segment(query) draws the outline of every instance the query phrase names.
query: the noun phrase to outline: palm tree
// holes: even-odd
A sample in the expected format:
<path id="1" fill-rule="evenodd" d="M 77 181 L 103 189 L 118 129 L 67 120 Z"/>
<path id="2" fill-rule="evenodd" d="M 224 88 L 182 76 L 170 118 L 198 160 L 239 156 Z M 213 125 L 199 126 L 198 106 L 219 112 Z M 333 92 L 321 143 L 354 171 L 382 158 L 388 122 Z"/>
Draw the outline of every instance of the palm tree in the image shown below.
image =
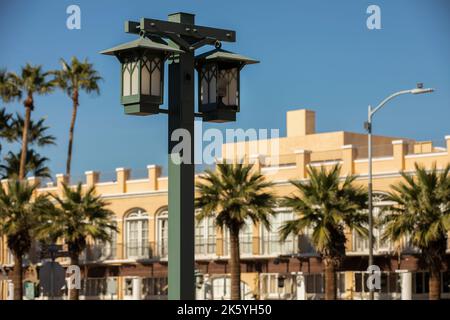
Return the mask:
<path id="1" fill-rule="evenodd" d="M 31 114 L 35 106 L 34 99 L 34 95 L 41 95 L 46 94 L 52 91 L 54 86 L 53 81 L 47 81 L 48 72 L 43 72 L 41 65 L 33 66 L 27 63 L 25 67 L 22 67 L 20 76 L 15 73 L 9 72 L 7 73 L 3 70 L 0 74 L 0 91 L 2 98 L 7 101 L 18 99 L 20 102 L 25 95 L 26 97 L 23 101 L 25 109 L 25 114 L 24 127 L 22 139 L 21 156 L 20 160 L 19 179 L 23 179 L 25 177 L 26 159 L 28 144 L 28 131 L 30 126 Z"/>
<path id="2" fill-rule="evenodd" d="M 28 130 L 28 145 L 35 145 L 39 147 L 42 147 L 56 144 L 56 138 L 52 135 L 47 133 L 50 128 L 45 125 L 46 118 L 41 118 L 36 122 L 30 119 Z M 17 113 L 11 120 L 10 129 L 9 142 L 22 142 L 24 126 L 25 121 L 21 115 Z"/>
<path id="3" fill-rule="evenodd" d="M 4 69 L 0 69 L 0 96 L 5 102 L 9 102 L 15 98 L 15 97 L 20 96 L 20 92 L 18 89 L 11 80 L 11 74 L 7 72 L 7 70 L 3 68 Z"/>
<path id="4" fill-rule="evenodd" d="M 45 118 L 42 118 L 36 122 L 30 120 L 28 132 L 28 145 L 35 145 L 40 147 L 55 144 L 56 138 L 46 132 L 50 129 L 44 124 Z M 36 177 L 50 177 L 50 170 L 45 164 L 49 159 L 40 155 L 31 149 L 27 149 L 25 171 L 25 176 L 31 173 Z M 17 153 L 10 151 L 4 159 L 5 163 L 0 166 L 0 175 L 4 178 L 19 178 L 21 152 Z M 20 114 L 16 114 L 14 117 L 10 117 L 9 127 L 5 136 L 6 140 L 10 143 L 17 142 L 21 143 L 23 137 L 24 123 L 25 122 L 23 118 Z"/>
<path id="5" fill-rule="evenodd" d="M 21 300 L 23 295 L 22 280 L 23 279 L 22 262 L 23 257 L 29 250 L 31 246 L 36 228 L 42 222 L 41 220 L 45 213 L 52 210 L 52 204 L 45 196 L 41 195 L 33 199 L 33 194 L 38 185 L 31 185 L 26 182 L 22 182 L 17 180 L 11 180 L 7 183 L 6 188 L 0 186 L 0 235 L 7 237 L 7 244 L 14 257 L 14 267 L 12 280 L 14 285 L 14 300 Z"/>
<path id="6" fill-rule="evenodd" d="M 274 214 L 274 208 L 276 204 L 275 196 L 267 190 L 272 186 L 272 183 L 266 181 L 264 176 L 254 171 L 252 165 L 231 164 L 224 163 L 216 165 L 216 172 L 206 170 L 204 175 L 201 176 L 196 186 L 198 188 L 199 196 L 196 200 L 196 207 L 202 211 L 197 215 L 197 219 L 201 220 L 207 217 L 215 217 L 215 224 L 223 230 L 225 228 L 229 230 L 230 238 L 230 250 L 231 300 L 240 300 L 240 280 L 241 276 L 240 263 L 239 234 L 241 230 L 250 218 L 254 224 L 261 223 L 265 228 L 270 229 L 269 217 Z"/>
<path id="7" fill-rule="evenodd" d="M 110 230 L 118 231 L 112 221 L 114 213 L 106 208 L 108 204 L 95 194 L 95 187 L 91 187 L 84 192 L 80 182 L 74 189 L 63 183 L 63 197 L 52 196 L 56 202 L 58 206 L 56 210 L 52 211 L 52 216 L 47 218 L 49 222 L 41 228 L 39 233 L 41 237 L 47 237 L 53 239 L 62 239 L 67 245 L 72 265 L 78 265 L 80 255 L 87 245 L 87 239 L 106 241 L 111 241 Z M 78 289 L 70 290 L 70 300 L 78 300 L 79 296 Z"/>
<path id="8" fill-rule="evenodd" d="M 440 271 L 446 251 L 447 241 L 447 232 L 450 228 L 450 165 L 446 166 L 440 173 L 434 164 L 430 171 L 416 163 L 414 175 L 402 174 L 403 181 L 395 185 L 391 186 L 392 190 L 386 197 L 388 201 L 396 202 L 387 208 L 390 214 L 385 214 L 383 221 L 385 225 L 384 239 L 390 239 L 395 242 L 409 237 L 411 245 L 418 248 L 423 259 L 427 265 L 430 273 L 429 282 L 429 300 L 435 300 L 440 299 L 441 287 Z"/>
<path id="9" fill-rule="evenodd" d="M 7 113 L 5 108 L 0 108 L 0 138 L 5 138 L 3 139 L 9 140 L 10 139 L 11 131 L 11 126 L 10 121 L 12 117 L 12 115 L 8 113 Z M 1 142 L 0 144 L 0 153 L 2 149 L 2 147 Z"/>
<path id="10" fill-rule="evenodd" d="M 72 57 L 70 64 L 61 58 L 62 70 L 55 72 L 56 76 L 55 81 L 58 86 L 67 93 L 67 94 L 72 100 L 72 115 L 69 132 L 69 138 L 67 159 L 66 166 L 66 175 L 70 177 L 71 169 L 72 151 L 73 145 L 74 131 L 77 114 L 79 103 L 79 94 L 82 89 L 87 93 L 99 93 L 99 81 L 102 79 L 91 63 L 90 64 L 86 58 L 84 61 L 79 61 L 76 57 Z"/>
<path id="11" fill-rule="evenodd" d="M 335 271 L 339 266 L 345 254 L 345 245 L 347 240 L 345 234 L 345 227 L 354 230 L 362 235 L 367 235 L 367 230 L 364 226 L 367 221 L 367 214 L 362 211 L 366 208 L 367 194 L 363 188 L 354 186 L 355 176 L 346 176 L 341 183 L 340 174 L 340 166 L 337 165 L 328 170 L 324 167 L 320 168 L 308 167 L 309 182 L 295 181 L 290 181 L 298 193 L 284 198 L 284 205 L 293 209 L 298 218 L 286 222 L 280 229 L 281 239 L 285 240 L 290 234 L 298 235 L 308 229 L 312 231 L 311 240 L 317 252 L 321 256 L 325 271 L 325 299 L 330 300 L 336 299 L 336 276 Z"/>
<path id="12" fill-rule="evenodd" d="M 37 153 L 32 149 L 28 149 L 26 159 L 25 175 L 31 173 L 34 177 L 49 178 L 51 177 L 50 170 L 46 165 L 49 160 L 48 158 L 44 157 Z M 20 165 L 20 152 L 16 153 L 9 151 L 7 155 L 3 158 L 5 163 L 0 165 L 0 177 L 3 179 L 8 178 L 13 179 L 17 179 Z"/>

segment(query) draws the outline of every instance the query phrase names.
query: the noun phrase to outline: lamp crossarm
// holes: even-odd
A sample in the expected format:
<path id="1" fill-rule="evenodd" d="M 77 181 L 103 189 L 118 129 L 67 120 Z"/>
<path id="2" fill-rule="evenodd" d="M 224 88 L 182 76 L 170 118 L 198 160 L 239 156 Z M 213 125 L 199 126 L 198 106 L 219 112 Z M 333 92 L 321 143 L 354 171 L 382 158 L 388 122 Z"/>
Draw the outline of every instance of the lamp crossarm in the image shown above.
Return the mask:
<path id="1" fill-rule="evenodd" d="M 195 39 L 212 39 L 212 41 L 236 42 L 236 32 L 232 30 L 221 29 L 201 26 L 187 24 L 167 21 L 154 19 L 141 18 L 140 22 L 132 21 L 125 21 L 125 33 L 139 34 L 140 31 L 144 31 L 149 33 L 158 35 L 164 37 L 171 38 L 169 34 L 189 37 Z"/>

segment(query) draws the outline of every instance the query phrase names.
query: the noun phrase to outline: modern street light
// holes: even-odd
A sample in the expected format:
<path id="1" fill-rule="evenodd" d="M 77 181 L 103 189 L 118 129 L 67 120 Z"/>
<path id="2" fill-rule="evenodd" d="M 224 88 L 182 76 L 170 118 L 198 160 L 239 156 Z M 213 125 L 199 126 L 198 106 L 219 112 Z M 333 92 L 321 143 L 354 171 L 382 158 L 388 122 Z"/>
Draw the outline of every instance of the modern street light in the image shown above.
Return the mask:
<path id="1" fill-rule="evenodd" d="M 372 121 L 373 115 L 383 107 L 385 106 L 387 102 L 398 96 L 406 94 L 420 94 L 431 93 L 435 90 L 431 88 L 423 88 L 423 83 L 418 83 L 416 88 L 408 90 L 399 91 L 389 96 L 385 99 L 377 106 L 373 109 L 369 104 L 368 111 L 368 120 L 365 124 L 365 128 L 368 133 L 368 180 L 369 178 L 368 187 L 368 199 L 369 221 L 369 266 L 373 265 L 373 208 L 373 196 L 372 173 Z M 370 300 L 374 300 L 374 289 L 372 285 L 369 289 L 370 291 Z"/>
<path id="2" fill-rule="evenodd" d="M 100 52 L 109 55 L 115 55 L 121 63 L 121 76 L 122 80 L 121 99 L 126 114 L 135 115 L 148 115 L 162 113 L 168 114 L 168 125 L 169 217 L 169 258 L 168 269 L 169 290 L 168 295 L 170 300 L 194 300 L 196 283 L 195 279 L 194 240 L 194 154 L 193 150 L 194 134 L 194 120 L 196 116 L 208 122 L 218 122 L 235 121 L 239 106 L 239 73 L 244 66 L 258 61 L 220 49 L 222 42 L 235 42 L 236 36 L 235 31 L 207 27 L 195 25 L 193 14 L 183 13 L 170 14 L 167 21 L 143 18 L 139 22 L 125 21 L 125 33 L 140 34 L 140 39 Z M 178 129 L 182 129 L 189 133 L 189 146 L 189 160 L 185 160 L 186 155 L 181 151 L 174 151 L 178 141 L 172 141 L 172 133 Z M 168 109 L 160 109 L 163 103 L 164 63 L 167 59 L 169 63 L 168 71 L 169 77 L 169 95 Z M 194 85 L 195 68 L 199 73 L 199 112 L 195 113 L 194 100 Z M 215 45 L 216 49 L 195 57 L 195 50 L 207 45 Z"/>

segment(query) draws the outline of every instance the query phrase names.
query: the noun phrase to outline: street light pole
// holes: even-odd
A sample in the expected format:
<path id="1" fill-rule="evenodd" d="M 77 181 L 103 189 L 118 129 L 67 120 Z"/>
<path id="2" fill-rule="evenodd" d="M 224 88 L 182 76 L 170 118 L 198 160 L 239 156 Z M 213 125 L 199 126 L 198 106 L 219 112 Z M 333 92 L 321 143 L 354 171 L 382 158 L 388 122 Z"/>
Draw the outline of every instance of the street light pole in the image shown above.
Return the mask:
<path id="1" fill-rule="evenodd" d="M 372 193 L 373 189 L 372 184 L 372 114 L 372 108 L 369 104 L 368 111 L 368 120 L 367 124 L 368 140 L 368 181 L 369 179 L 368 186 L 368 195 L 369 225 L 369 258 L 368 265 L 371 266 L 374 264 L 373 261 L 373 210 Z M 369 289 L 370 291 L 370 300 L 374 300 L 374 289 L 372 285 Z"/>
<path id="2" fill-rule="evenodd" d="M 169 64 L 169 98 L 168 107 L 169 111 L 168 122 L 168 162 L 169 188 L 168 192 L 169 214 L 169 232 L 168 269 L 169 299 L 178 299 L 195 300 L 195 276 L 194 271 L 195 263 L 194 258 L 195 252 L 194 241 L 195 237 L 194 214 L 194 179 L 195 175 L 193 150 L 194 140 L 194 103 L 194 66 L 194 51 L 186 51 L 176 56 Z M 178 142 L 171 139 L 173 132 L 178 129 L 185 130 L 190 135 L 189 148 L 191 152 L 189 161 L 181 163 L 178 155 L 173 153 L 174 147 Z M 182 13 L 169 15 L 169 21 L 194 25 L 194 15 Z"/>
<path id="3" fill-rule="evenodd" d="M 369 237 L 369 258 L 368 265 L 370 266 L 374 265 L 373 248 L 373 193 L 372 160 L 372 121 L 373 115 L 383 107 L 385 106 L 387 102 L 398 96 L 406 94 L 420 94 L 431 93 L 435 90 L 431 88 L 424 89 L 422 83 L 418 83 L 416 88 L 408 90 L 399 91 L 389 96 L 385 99 L 377 106 L 373 109 L 369 104 L 368 111 L 368 120 L 365 125 L 368 135 L 368 193 Z M 370 300 L 374 300 L 374 294 L 375 288 L 372 286 L 370 286 L 369 290 L 369 296 Z"/>
<path id="4" fill-rule="evenodd" d="M 168 273 L 168 298 L 172 300 L 195 300 L 195 240 L 194 181 L 195 175 L 194 152 L 194 121 L 197 116 L 208 122 L 224 122 L 235 121 L 239 106 L 239 72 L 247 64 L 257 63 L 259 61 L 221 49 L 221 42 L 235 42 L 236 36 L 235 31 L 195 25 L 194 14 L 177 13 L 169 15 L 168 21 L 142 18 L 139 22 L 129 21 L 125 22 L 125 32 L 140 35 L 139 39 L 102 51 L 101 53 L 116 56 L 122 64 L 122 84 L 121 101 L 126 114 L 142 116 L 163 113 L 168 114 L 168 162 L 169 188 Z M 163 101 L 164 63 L 168 59 L 169 86 L 168 90 L 169 96 L 168 109 L 159 109 Z M 199 112 L 195 113 L 194 91 L 195 72 L 197 68 L 199 76 Z M 206 45 L 215 45 L 214 50 L 195 56 L 195 51 Z"/>

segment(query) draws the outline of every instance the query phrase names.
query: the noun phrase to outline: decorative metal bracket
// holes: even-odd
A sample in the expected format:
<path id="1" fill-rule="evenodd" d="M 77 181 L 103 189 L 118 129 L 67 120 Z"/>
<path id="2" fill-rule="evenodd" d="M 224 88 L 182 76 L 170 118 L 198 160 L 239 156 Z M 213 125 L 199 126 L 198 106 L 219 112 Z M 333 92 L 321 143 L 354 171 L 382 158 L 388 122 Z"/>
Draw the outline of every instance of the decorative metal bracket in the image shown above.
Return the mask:
<path id="1" fill-rule="evenodd" d="M 214 45 L 219 44 L 223 41 L 228 42 L 236 42 L 236 35 L 235 31 L 229 30 L 206 27 L 181 23 L 160 20 L 141 18 L 140 22 L 132 21 L 125 21 L 125 32 L 127 33 L 136 34 L 155 35 L 169 39 L 179 46 L 183 50 L 192 52 L 205 45 Z M 192 38 L 193 43 L 182 38 L 181 36 Z"/>

